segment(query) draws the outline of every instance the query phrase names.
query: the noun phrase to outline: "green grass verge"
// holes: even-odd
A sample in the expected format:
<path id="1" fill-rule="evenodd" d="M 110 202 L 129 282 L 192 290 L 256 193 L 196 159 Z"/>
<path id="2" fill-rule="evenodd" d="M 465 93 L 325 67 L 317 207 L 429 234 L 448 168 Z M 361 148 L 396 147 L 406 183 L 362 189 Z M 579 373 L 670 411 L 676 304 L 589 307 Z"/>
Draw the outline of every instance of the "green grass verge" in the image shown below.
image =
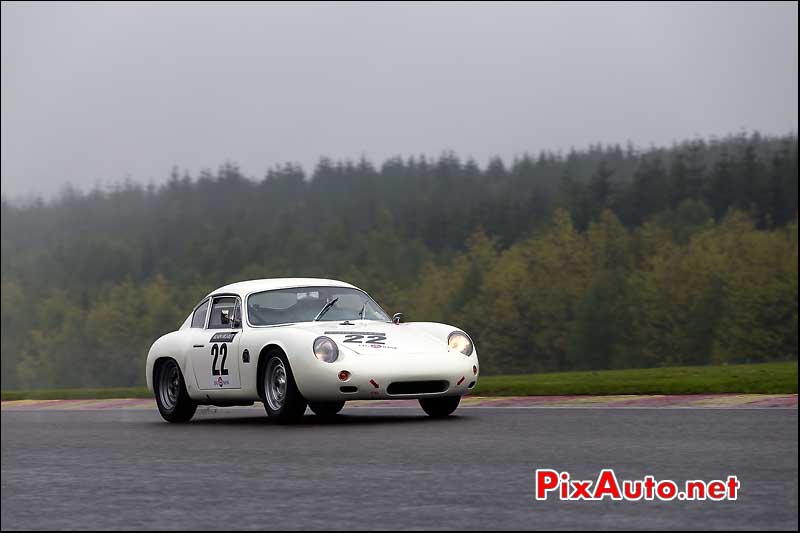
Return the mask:
<path id="1" fill-rule="evenodd" d="M 727 393 L 763 393 L 767 394 L 798 393 L 798 362 L 782 362 L 762 364 L 617 370 L 494 376 L 482 376 L 472 395 L 493 396 L 564 395 L 671 394 Z M 2 400 L 39 399 L 94 399 L 117 398 L 147 398 L 151 396 L 146 388 L 100 388 L 96 389 L 59 389 L 2 391 Z"/>
<path id="2" fill-rule="evenodd" d="M 554 395 L 574 394 L 581 395 L 652 394 L 748 393 L 778 394 L 783 393 L 798 393 L 798 362 L 793 362 L 716 366 L 706 366 L 554 373 L 494 376 L 482 376 L 473 392 L 474 395 L 501 396 Z"/>
<path id="3" fill-rule="evenodd" d="M 74 389 L 51 389 L 2 391 L 1 396 L 3 401 L 31 399 L 43 400 L 60 399 L 98 399 L 121 398 L 148 398 L 152 396 L 146 387 L 133 387 L 131 388 L 96 388 Z"/>

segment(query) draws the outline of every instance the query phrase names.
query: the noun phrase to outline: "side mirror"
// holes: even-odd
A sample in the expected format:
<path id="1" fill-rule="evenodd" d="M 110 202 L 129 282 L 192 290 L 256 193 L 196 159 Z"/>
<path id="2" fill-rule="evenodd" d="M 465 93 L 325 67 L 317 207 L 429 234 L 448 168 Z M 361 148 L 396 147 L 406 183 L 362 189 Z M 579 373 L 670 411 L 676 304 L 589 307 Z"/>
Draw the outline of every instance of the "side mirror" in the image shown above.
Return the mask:
<path id="1" fill-rule="evenodd" d="M 395 324 L 399 324 L 401 322 L 403 315 L 403 313 L 397 312 L 399 313 L 395 313 L 392 318 L 392 322 Z"/>

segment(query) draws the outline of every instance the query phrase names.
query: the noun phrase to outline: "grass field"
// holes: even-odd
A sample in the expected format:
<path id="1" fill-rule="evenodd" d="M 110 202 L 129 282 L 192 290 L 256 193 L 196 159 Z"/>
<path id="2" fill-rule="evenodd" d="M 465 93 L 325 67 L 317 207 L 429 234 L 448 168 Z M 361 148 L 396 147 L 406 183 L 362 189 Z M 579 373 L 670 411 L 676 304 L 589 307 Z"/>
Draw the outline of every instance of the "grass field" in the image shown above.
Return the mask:
<path id="1" fill-rule="evenodd" d="M 132 387 L 128 388 L 93 388 L 71 389 L 49 389 L 27 390 L 2 390 L 1 397 L 3 401 L 30 399 L 44 400 L 57 399 L 98 399 L 121 398 L 140 398 L 151 397 L 151 393 L 144 387 Z"/>
<path id="2" fill-rule="evenodd" d="M 681 394 L 718 393 L 763 393 L 767 394 L 798 393 L 798 362 L 782 362 L 744 365 L 685 367 L 550 373 L 519 375 L 482 376 L 472 394 L 486 396 L 518 396 L 551 395 Z M 149 397 L 150 393 L 144 388 L 96 388 L 92 389 L 55 389 L 2 391 L 2 400 L 39 399 L 92 399 Z"/>
<path id="3" fill-rule="evenodd" d="M 482 376 L 472 394 L 481 395 L 513 396 L 574 394 L 581 395 L 654 394 L 744 393 L 762 393 L 767 394 L 798 393 L 798 362 L 781 362 L 743 365 L 680 367 L 531 374 L 524 375 Z"/>

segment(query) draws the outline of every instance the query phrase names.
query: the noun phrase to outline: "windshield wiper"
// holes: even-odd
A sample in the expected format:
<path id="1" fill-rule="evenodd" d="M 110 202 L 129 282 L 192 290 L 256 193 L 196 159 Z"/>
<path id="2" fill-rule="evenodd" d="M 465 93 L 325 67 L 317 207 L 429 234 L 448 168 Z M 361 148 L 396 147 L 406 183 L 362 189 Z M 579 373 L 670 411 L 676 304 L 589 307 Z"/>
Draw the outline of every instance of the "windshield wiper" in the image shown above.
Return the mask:
<path id="1" fill-rule="evenodd" d="M 321 310 L 316 316 L 314 320 L 314 321 L 318 321 L 338 300 L 340 298 L 336 297 L 330 301 L 325 304 L 325 305 Z"/>
<path id="2" fill-rule="evenodd" d="M 367 302 L 365 301 L 359 313 L 359 316 L 361 320 L 364 320 L 365 318 L 365 314 Z"/>

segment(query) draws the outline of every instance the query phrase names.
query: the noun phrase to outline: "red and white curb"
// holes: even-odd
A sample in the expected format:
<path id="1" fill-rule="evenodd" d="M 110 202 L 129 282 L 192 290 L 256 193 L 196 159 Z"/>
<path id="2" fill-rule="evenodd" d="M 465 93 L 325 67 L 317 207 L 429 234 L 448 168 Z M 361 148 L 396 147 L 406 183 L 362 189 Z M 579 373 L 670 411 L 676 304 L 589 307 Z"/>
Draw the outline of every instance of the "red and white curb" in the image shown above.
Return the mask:
<path id="1" fill-rule="evenodd" d="M 763 394 L 698 394 L 696 395 L 625 395 L 603 396 L 548 396 L 492 397 L 468 396 L 463 399 L 460 407 L 473 408 L 640 408 L 763 409 L 798 409 L 798 394 L 767 395 Z M 108 410 L 131 409 L 155 409 L 154 399 L 126 399 L 41 400 L 1 401 L 0 406 L 1 411 L 58 410 Z M 379 407 L 384 408 L 417 407 L 417 400 L 365 401 L 357 400 L 348 402 L 347 407 Z M 260 404 L 255 404 L 255 408 L 262 408 Z"/>

